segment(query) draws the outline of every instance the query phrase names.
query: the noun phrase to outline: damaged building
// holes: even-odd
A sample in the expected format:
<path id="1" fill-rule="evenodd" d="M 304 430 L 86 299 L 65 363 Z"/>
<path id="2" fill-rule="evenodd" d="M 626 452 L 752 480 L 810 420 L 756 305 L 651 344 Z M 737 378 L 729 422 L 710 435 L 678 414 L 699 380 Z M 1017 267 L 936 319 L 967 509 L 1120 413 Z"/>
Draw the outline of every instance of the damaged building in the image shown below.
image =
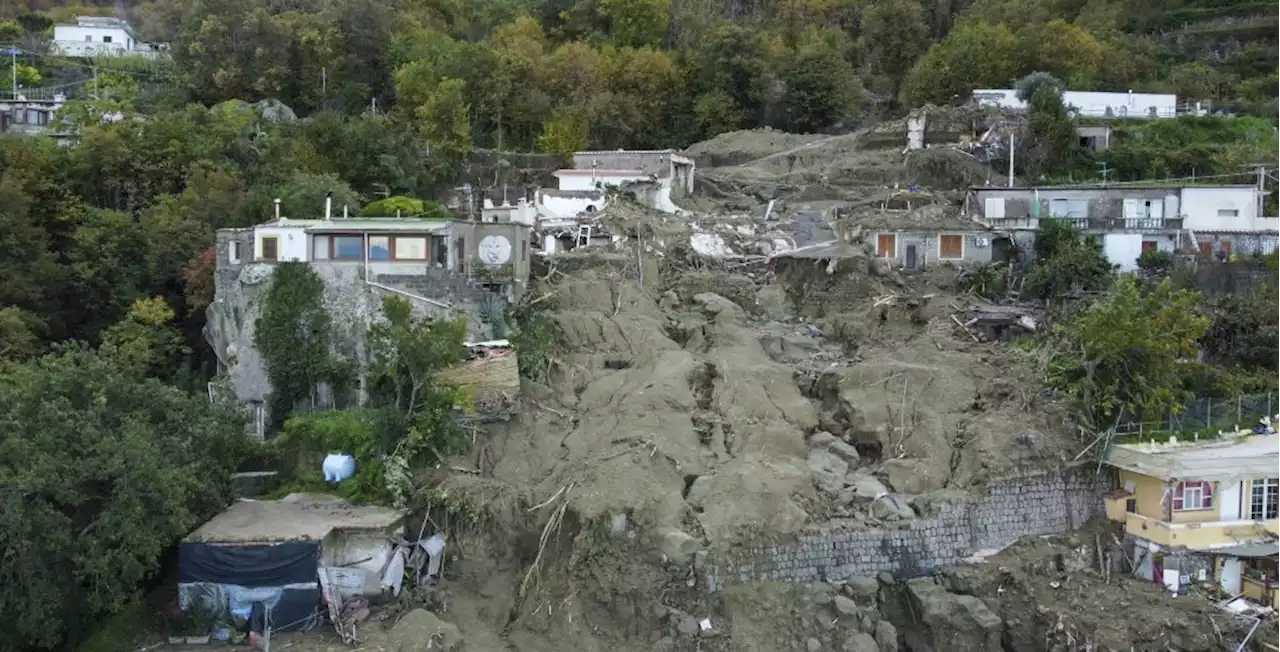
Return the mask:
<path id="1" fill-rule="evenodd" d="M 364 334 L 379 314 L 384 296 L 399 296 L 409 301 L 418 317 L 466 319 L 470 339 L 492 339 L 498 326 L 491 317 L 519 299 L 527 283 L 532 245 L 530 225 L 512 221 L 480 222 L 410 218 L 343 218 L 330 216 L 327 209 L 325 218 L 295 219 L 280 216 L 254 227 L 218 230 L 216 237 L 215 297 L 208 309 L 205 337 L 218 359 L 220 375 L 226 376 L 237 399 L 250 405 L 256 414 L 257 434 L 262 435 L 263 407 L 271 389 L 262 358 L 254 343 L 255 326 L 277 265 L 288 262 L 305 263 L 325 282 L 324 303 L 336 327 L 357 344 L 352 353 L 359 367 L 365 365 Z M 333 403 L 323 390 L 317 400 L 321 406 Z"/>

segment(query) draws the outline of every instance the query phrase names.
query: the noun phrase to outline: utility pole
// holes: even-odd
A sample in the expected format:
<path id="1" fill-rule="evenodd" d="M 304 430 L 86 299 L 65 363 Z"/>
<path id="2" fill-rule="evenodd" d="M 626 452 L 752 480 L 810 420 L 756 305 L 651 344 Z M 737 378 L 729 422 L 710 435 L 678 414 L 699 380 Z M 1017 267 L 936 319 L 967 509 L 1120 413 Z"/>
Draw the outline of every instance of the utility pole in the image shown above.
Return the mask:
<path id="1" fill-rule="evenodd" d="M 1008 187 L 1013 188 L 1015 183 L 1014 178 L 1015 146 L 1015 135 L 1010 132 L 1009 145 L 1009 155 L 1008 178 Z"/>
<path id="2" fill-rule="evenodd" d="M 99 99 L 98 90 L 98 72 L 97 67 L 98 66 L 94 65 L 93 70 L 93 96 L 95 100 Z"/>
<path id="3" fill-rule="evenodd" d="M 11 89 L 11 95 L 12 99 L 16 100 L 18 96 L 17 94 L 18 88 L 16 72 L 16 60 L 17 48 L 10 48 L 11 60 L 11 72 L 12 76 L 11 81 L 12 84 Z"/>
<path id="4" fill-rule="evenodd" d="M 327 94 L 327 68 L 322 66 L 322 81 L 322 97 L 325 97 Z"/>

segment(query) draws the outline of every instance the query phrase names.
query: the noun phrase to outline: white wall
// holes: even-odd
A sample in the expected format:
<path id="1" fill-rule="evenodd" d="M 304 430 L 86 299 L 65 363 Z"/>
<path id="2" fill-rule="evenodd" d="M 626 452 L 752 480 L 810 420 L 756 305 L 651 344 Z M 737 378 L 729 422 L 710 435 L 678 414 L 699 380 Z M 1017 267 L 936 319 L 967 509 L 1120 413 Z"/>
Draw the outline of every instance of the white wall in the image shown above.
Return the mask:
<path id="1" fill-rule="evenodd" d="M 582 174 L 574 173 L 570 174 L 556 174 L 560 190 L 597 190 L 597 183 L 602 186 L 611 185 L 620 186 L 623 182 L 644 180 L 649 177 L 645 175 L 634 175 Z"/>
<path id="2" fill-rule="evenodd" d="M 554 191 L 546 192 L 540 191 L 537 198 L 537 213 L 542 218 L 570 218 L 575 217 L 581 213 L 586 212 L 589 207 L 595 212 L 599 212 L 607 205 L 607 201 L 603 198 L 557 196 Z"/>
<path id="3" fill-rule="evenodd" d="M 1141 254 L 1141 249 L 1143 238 L 1141 234 L 1129 234 L 1107 234 L 1103 236 L 1104 253 L 1108 261 L 1114 265 L 1119 265 L 1119 272 L 1131 272 L 1137 269 L 1136 260 Z"/>
<path id="4" fill-rule="evenodd" d="M 303 226 L 273 226 L 271 227 L 256 227 L 254 235 L 254 260 L 262 260 L 262 238 L 267 237 L 278 237 L 278 262 L 304 262 L 308 260 L 308 244 L 309 240 Z"/>
<path id="5" fill-rule="evenodd" d="M 1250 231 L 1259 229 L 1256 189 L 1250 186 L 1235 187 L 1203 188 L 1187 187 L 1182 190 L 1181 209 L 1184 216 L 1183 227 L 1190 230 L 1215 231 Z M 1234 211 L 1235 215 L 1220 214 L 1220 211 Z"/>
<path id="6" fill-rule="evenodd" d="M 1147 118 L 1151 107 L 1155 107 L 1159 118 L 1169 118 L 1176 117 L 1177 105 L 1177 96 L 1172 94 L 1155 94 L 1116 92 L 1097 92 L 1067 91 L 1063 94 L 1063 103 L 1069 107 L 1074 107 L 1081 116 L 1104 117 L 1109 107 L 1114 117 Z M 1015 89 L 978 89 L 973 91 L 973 96 L 981 105 L 1001 107 L 1016 110 L 1027 110 L 1027 104 L 1019 99 Z"/>
<path id="7" fill-rule="evenodd" d="M 128 32 L 121 28 L 87 27 L 76 25 L 54 25 L 54 39 L 61 48 L 65 42 L 66 46 L 85 45 L 92 45 L 99 48 L 114 49 L 132 49 L 136 44 Z M 112 43 L 105 43 L 103 38 L 105 36 L 111 37 Z"/>

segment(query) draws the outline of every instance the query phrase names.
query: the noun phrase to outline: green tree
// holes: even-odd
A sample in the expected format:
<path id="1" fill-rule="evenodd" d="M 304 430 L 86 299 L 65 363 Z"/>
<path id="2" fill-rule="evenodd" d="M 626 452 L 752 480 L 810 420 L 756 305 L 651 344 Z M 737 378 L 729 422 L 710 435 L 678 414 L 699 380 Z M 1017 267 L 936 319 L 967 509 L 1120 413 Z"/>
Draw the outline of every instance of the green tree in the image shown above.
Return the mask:
<path id="1" fill-rule="evenodd" d="M 449 219 L 450 215 L 442 205 L 433 201 L 425 201 L 411 197 L 403 196 L 392 196 L 369 204 L 361 213 L 362 216 L 371 217 L 388 217 L 392 216 L 413 217 L 418 217 L 430 219 Z"/>
<path id="2" fill-rule="evenodd" d="M 599 0 L 598 11 L 607 27 L 605 31 L 617 45 L 635 47 L 661 45 L 665 39 L 668 29 L 671 4 L 671 0 Z"/>
<path id="3" fill-rule="evenodd" d="M 464 339 L 466 335 L 466 321 L 415 320 L 412 315 L 412 306 L 408 301 L 395 297 L 386 297 L 383 303 L 383 322 L 376 324 L 370 329 L 368 338 L 372 362 L 370 369 L 371 386 L 382 395 L 383 400 L 404 414 L 407 422 L 413 422 L 426 404 L 430 403 L 428 395 L 433 388 L 431 383 L 437 373 L 465 358 Z"/>
<path id="4" fill-rule="evenodd" d="M 41 354 L 41 337 L 46 327 L 36 314 L 11 306 L 0 308 L 0 363 L 7 361 L 19 361 Z"/>
<path id="5" fill-rule="evenodd" d="M 1083 236 L 1076 228 L 1064 220 L 1041 217 L 1035 245 L 1036 259 L 1033 267 L 1025 282 L 1025 290 L 1032 296 L 1042 299 L 1056 299 L 1072 293 L 1083 291 L 1098 291 L 1108 288 L 1113 278 L 1112 267 L 1103 253 L 1101 246 L 1095 239 Z"/>
<path id="6" fill-rule="evenodd" d="M 782 74 L 782 80 L 786 87 L 783 104 L 783 125 L 788 131 L 809 132 L 824 129 L 850 117 L 860 108 L 864 95 L 861 85 L 852 67 L 844 57 L 840 45 L 841 37 L 814 30 L 806 33 L 797 47 L 793 58 Z"/>
<path id="7" fill-rule="evenodd" d="M 1122 417 L 1139 418 L 1164 417 L 1179 410 L 1188 397 L 1182 386 L 1182 364 L 1195 358 L 1198 341 L 1205 333 L 1210 321 L 1197 311 L 1198 293 L 1175 289 L 1168 280 L 1144 293 L 1135 279 L 1126 276 L 1117 282 L 1114 292 L 1077 313 L 1054 331 L 1053 355 L 1047 373 L 1047 380 L 1075 403 L 1086 423 L 1096 430 L 1104 429 Z"/>
<path id="8" fill-rule="evenodd" d="M 123 320 L 104 331 L 102 352 L 118 362 L 122 368 L 131 370 L 140 377 L 168 378 L 172 376 L 182 357 L 190 352 L 183 343 L 181 335 L 171 326 L 176 314 L 162 298 L 157 297 L 149 299 L 137 299 Z"/>
<path id="9" fill-rule="evenodd" d="M 449 167 L 458 165 L 472 148 L 469 108 L 465 100 L 465 82 L 460 79 L 445 78 L 441 81 L 414 112 L 417 126 L 431 152 L 432 158 Z"/>
<path id="10" fill-rule="evenodd" d="M 861 48 L 872 73 L 887 77 L 894 94 L 908 71 L 926 44 L 927 29 L 922 18 L 923 14 L 919 0 L 886 0 L 868 5 L 862 15 Z"/>
<path id="11" fill-rule="evenodd" d="M 358 196 L 349 185 L 335 174 L 313 174 L 297 172 L 286 183 L 278 189 L 278 196 L 281 200 L 281 216 L 298 219 L 318 219 L 323 217 L 327 198 L 330 200 L 332 215 L 340 217 L 345 206 L 349 214 L 359 214 L 361 203 Z M 264 209 L 262 213 L 264 219 L 269 213 Z"/>
<path id="12" fill-rule="evenodd" d="M 1207 302 L 1212 321 L 1201 343 L 1207 361 L 1229 368 L 1242 368 L 1247 371 L 1266 371 L 1274 377 L 1280 355 L 1276 334 L 1280 328 L 1276 307 L 1280 302 L 1276 281 L 1272 280 L 1248 292 L 1217 297 Z"/>
<path id="13" fill-rule="evenodd" d="M 586 149 L 588 138 L 588 127 L 583 120 L 566 112 L 556 116 L 544 123 L 542 132 L 538 138 L 538 147 L 540 151 L 560 154 L 567 158 L 571 157 L 572 153 Z"/>
<path id="14" fill-rule="evenodd" d="M 241 416 L 198 395 L 191 395 L 147 378 L 82 344 L 70 344 L 42 357 L 0 370 L 0 502 L 0 606 L 13 620 L 0 630 L 0 650 L 63 649 L 83 639 L 94 625 L 140 596 L 142 583 L 159 571 L 162 554 L 199 524 L 222 509 L 231 498 L 230 475 L 250 450 Z"/>
<path id="15" fill-rule="evenodd" d="M 292 410 L 305 399 L 315 406 L 318 387 L 325 382 L 333 383 L 342 371 L 331 354 L 332 320 L 323 303 L 324 281 L 305 263 L 287 262 L 275 265 L 272 281 L 264 301 L 262 313 L 255 323 L 254 344 L 260 353 L 272 387 L 270 416 L 275 425 L 282 424 Z"/>
<path id="16" fill-rule="evenodd" d="M 1023 166 L 1031 175 L 1068 174 L 1079 169 L 1084 158 L 1084 152 L 1079 144 L 1074 125 L 1064 106 L 1061 93 L 1051 85 L 1043 84 L 1036 88 L 1030 100 L 1029 111 L 1029 129 L 1032 140 L 1031 146 L 1027 148 Z"/>
<path id="17" fill-rule="evenodd" d="M 928 103 L 948 103 L 958 97 L 966 97 L 975 88 L 1006 88 L 1025 65 L 1020 41 L 1005 24 L 965 23 L 956 27 L 943 41 L 933 44 L 915 64 L 904 79 L 900 95 L 903 106 L 913 107 Z"/>

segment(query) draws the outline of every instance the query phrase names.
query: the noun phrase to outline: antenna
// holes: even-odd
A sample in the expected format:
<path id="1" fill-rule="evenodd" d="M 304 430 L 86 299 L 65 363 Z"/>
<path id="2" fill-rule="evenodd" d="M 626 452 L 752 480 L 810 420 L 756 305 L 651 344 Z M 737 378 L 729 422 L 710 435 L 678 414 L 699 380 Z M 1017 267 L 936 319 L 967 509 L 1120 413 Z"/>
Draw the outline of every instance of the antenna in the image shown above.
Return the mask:
<path id="1" fill-rule="evenodd" d="M 1111 170 L 1108 165 L 1105 161 L 1097 163 L 1099 168 L 1099 172 L 1102 178 L 1103 185 L 1107 184 Z"/>

